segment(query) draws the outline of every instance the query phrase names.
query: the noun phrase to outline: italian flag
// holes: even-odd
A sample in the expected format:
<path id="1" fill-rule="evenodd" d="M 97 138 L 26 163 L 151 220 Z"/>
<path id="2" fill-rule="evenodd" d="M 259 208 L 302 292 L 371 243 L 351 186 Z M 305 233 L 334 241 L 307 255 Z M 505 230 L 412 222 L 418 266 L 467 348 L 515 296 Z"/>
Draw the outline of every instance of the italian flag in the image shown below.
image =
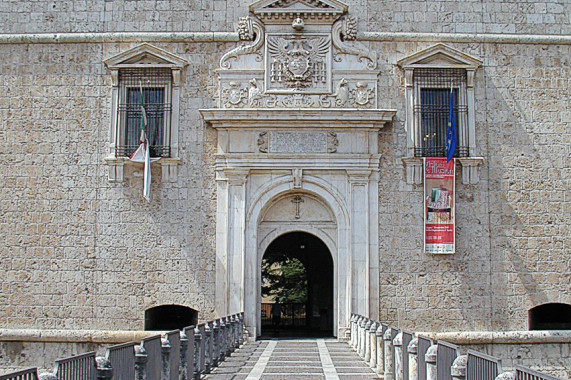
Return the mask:
<path id="1" fill-rule="evenodd" d="M 141 118 L 141 131 L 139 143 L 140 144 L 136 151 L 130 156 L 130 160 L 134 162 L 144 163 L 144 178 L 143 195 L 144 199 L 150 202 L 151 176 L 151 163 L 160 159 L 161 158 L 150 158 L 150 149 L 146 133 L 148 125 L 146 111 L 144 105 L 143 90 L 141 82 L 140 84 L 140 104 L 142 117 Z"/>

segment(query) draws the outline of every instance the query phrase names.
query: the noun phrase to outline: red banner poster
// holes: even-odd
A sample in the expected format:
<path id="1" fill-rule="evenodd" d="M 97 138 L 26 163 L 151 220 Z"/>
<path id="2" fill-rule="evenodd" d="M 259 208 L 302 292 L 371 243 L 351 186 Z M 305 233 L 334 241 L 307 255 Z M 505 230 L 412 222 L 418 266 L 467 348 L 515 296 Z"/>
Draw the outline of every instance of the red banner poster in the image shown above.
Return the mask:
<path id="1" fill-rule="evenodd" d="M 451 254 L 455 252 L 455 159 L 450 160 L 447 164 L 446 158 L 424 158 L 424 252 L 434 254 Z"/>

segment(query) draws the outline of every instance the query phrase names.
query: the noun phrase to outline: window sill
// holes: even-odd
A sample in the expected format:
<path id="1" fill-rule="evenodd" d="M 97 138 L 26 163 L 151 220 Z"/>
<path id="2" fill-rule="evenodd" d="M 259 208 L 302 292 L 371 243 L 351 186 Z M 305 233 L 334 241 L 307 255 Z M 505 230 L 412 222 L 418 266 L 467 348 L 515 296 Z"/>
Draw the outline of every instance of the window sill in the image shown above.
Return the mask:
<path id="1" fill-rule="evenodd" d="M 109 182 L 124 182 L 124 165 L 132 165 L 134 166 L 141 165 L 143 164 L 130 161 L 127 157 L 120 157 L 110 156 L 105 158 L 105 162 L 108 166 L 109 171 L 108 176 Z M 179 158 L 163 158 L 152 164 L 157 164 L 161 165 L 162 171 L 162 175 L 161 180 L 164 182 L 174 182 L 177 180 L 178 172 L 178 167 L 180 160 Z"/>
<path id="2" fill-rule="evenodd" d="M 462 170 L 462 184 L 467 185 L 473 185 L 478 183 L 480 179 L 479 174 L 479 166 L 483 163 L 484 159 L 483 157 L 467 157 L 465 158 L 457 158 L 456 160 L 460 163 Z M 408 185 L 421 185 L 423 182 L 423 159 L 420 157 L 406 157 L 402 159 L 406 172 L 406 181 Z"/>

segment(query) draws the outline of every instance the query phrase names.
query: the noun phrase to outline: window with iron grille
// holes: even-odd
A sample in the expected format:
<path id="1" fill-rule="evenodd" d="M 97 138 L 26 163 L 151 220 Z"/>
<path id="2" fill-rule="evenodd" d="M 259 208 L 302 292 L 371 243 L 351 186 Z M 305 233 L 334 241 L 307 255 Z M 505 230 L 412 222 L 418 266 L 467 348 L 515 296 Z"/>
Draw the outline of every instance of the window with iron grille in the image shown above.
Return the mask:
<path id="1" fill-rule="evenodd" d="M 147 120 L 146 134 L 150 147 L 150 153 L 152 157 L 170 157 L 170 142 L 171 104 L 171 89 L 172 79 L 171 68 L 138 68 L 134 69 L 123 69 L 119 70 L 120 103 L 118 109 L 118 126 L 116 146 L 116 157 L 133 155 L 140 143 L 143 113 L 141 106 L 144 107 Z"/>
<path id="2" fill-rule="evenodd" d="M 414 149 L 415 157 L 446 157 L 447 130 L 450 110 L 450 92 L 453 92 L 454 105 L 453 110 L 456 122 L 457 136 L 457 146 L 455 157 L 469 157 L 468 130 L 468 111 L 466 89 L 466 71 L 462 69 L 414 69 L 414 127 L 416 131 L 415 135 L 418 136 Z"/>

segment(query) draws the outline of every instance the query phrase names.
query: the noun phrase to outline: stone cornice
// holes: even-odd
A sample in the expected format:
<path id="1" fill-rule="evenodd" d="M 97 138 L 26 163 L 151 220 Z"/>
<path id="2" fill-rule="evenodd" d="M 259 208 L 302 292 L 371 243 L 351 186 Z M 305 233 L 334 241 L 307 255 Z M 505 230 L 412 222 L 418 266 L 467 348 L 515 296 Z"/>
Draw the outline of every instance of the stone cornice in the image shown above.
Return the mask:
<path id="1" fill-rule="evenodd" d="M 310 170 L 365 170 L 369 172 L 379 169 L 381 155 L 365 154 L 267 154 L 242 153 L 233 153 L 228 154 L 216 154 L 216 166 L 217 170 L 222 170 L 228 168 L 236 169 L 241 168 L 246 168 L 254 170 L 259 170 L 270 169 L 275 170 L 301 168 L 305 171 Z"/>
<path id="2" fill-rule="evenodd" d="M 57 33 L 0 34 L 0 44 L 58 44 L 81 43 L 120 43 L 139 42 L 204 43 L 231 42 L 240 42 L 238 32 L 112 32 L 90 33 Z M 571 36 L 567 35 L 500 34 L 478 33 L 421 33 L 399 32 L 358 32 L 356 40 L 361 41 L 373 41 L 388 42 L 392 41 L 403 42 L 478 43 L 518 44 L 571 45 Z"/>
<path id="3" fill-rule="evenodd" d="M 338 123 L 345 125 L 349 123 L 351 128 L 358 127 L 359 124 L 365 124 L 367 128 L 373 128 L 373 125 L 384 124 L 391 122 L 397 110 L 366 109 L 340 109 L 318 108 L 313 109 L 301 108 L 269 108 L 267 109 L 204 109 L 200 110 L 204 120 L 212 124 L 216 127 L 223 123 L 224 128 L 238 127 L 242 129 L 245 128 L 255 128 L 259 125 L 263 125 L 265 129 L 271 121 L 272 125 L 283 123 L 287 126 L 309 125 L 319 125 L 321 129 L 323 125 L 340 128 Z"/>

